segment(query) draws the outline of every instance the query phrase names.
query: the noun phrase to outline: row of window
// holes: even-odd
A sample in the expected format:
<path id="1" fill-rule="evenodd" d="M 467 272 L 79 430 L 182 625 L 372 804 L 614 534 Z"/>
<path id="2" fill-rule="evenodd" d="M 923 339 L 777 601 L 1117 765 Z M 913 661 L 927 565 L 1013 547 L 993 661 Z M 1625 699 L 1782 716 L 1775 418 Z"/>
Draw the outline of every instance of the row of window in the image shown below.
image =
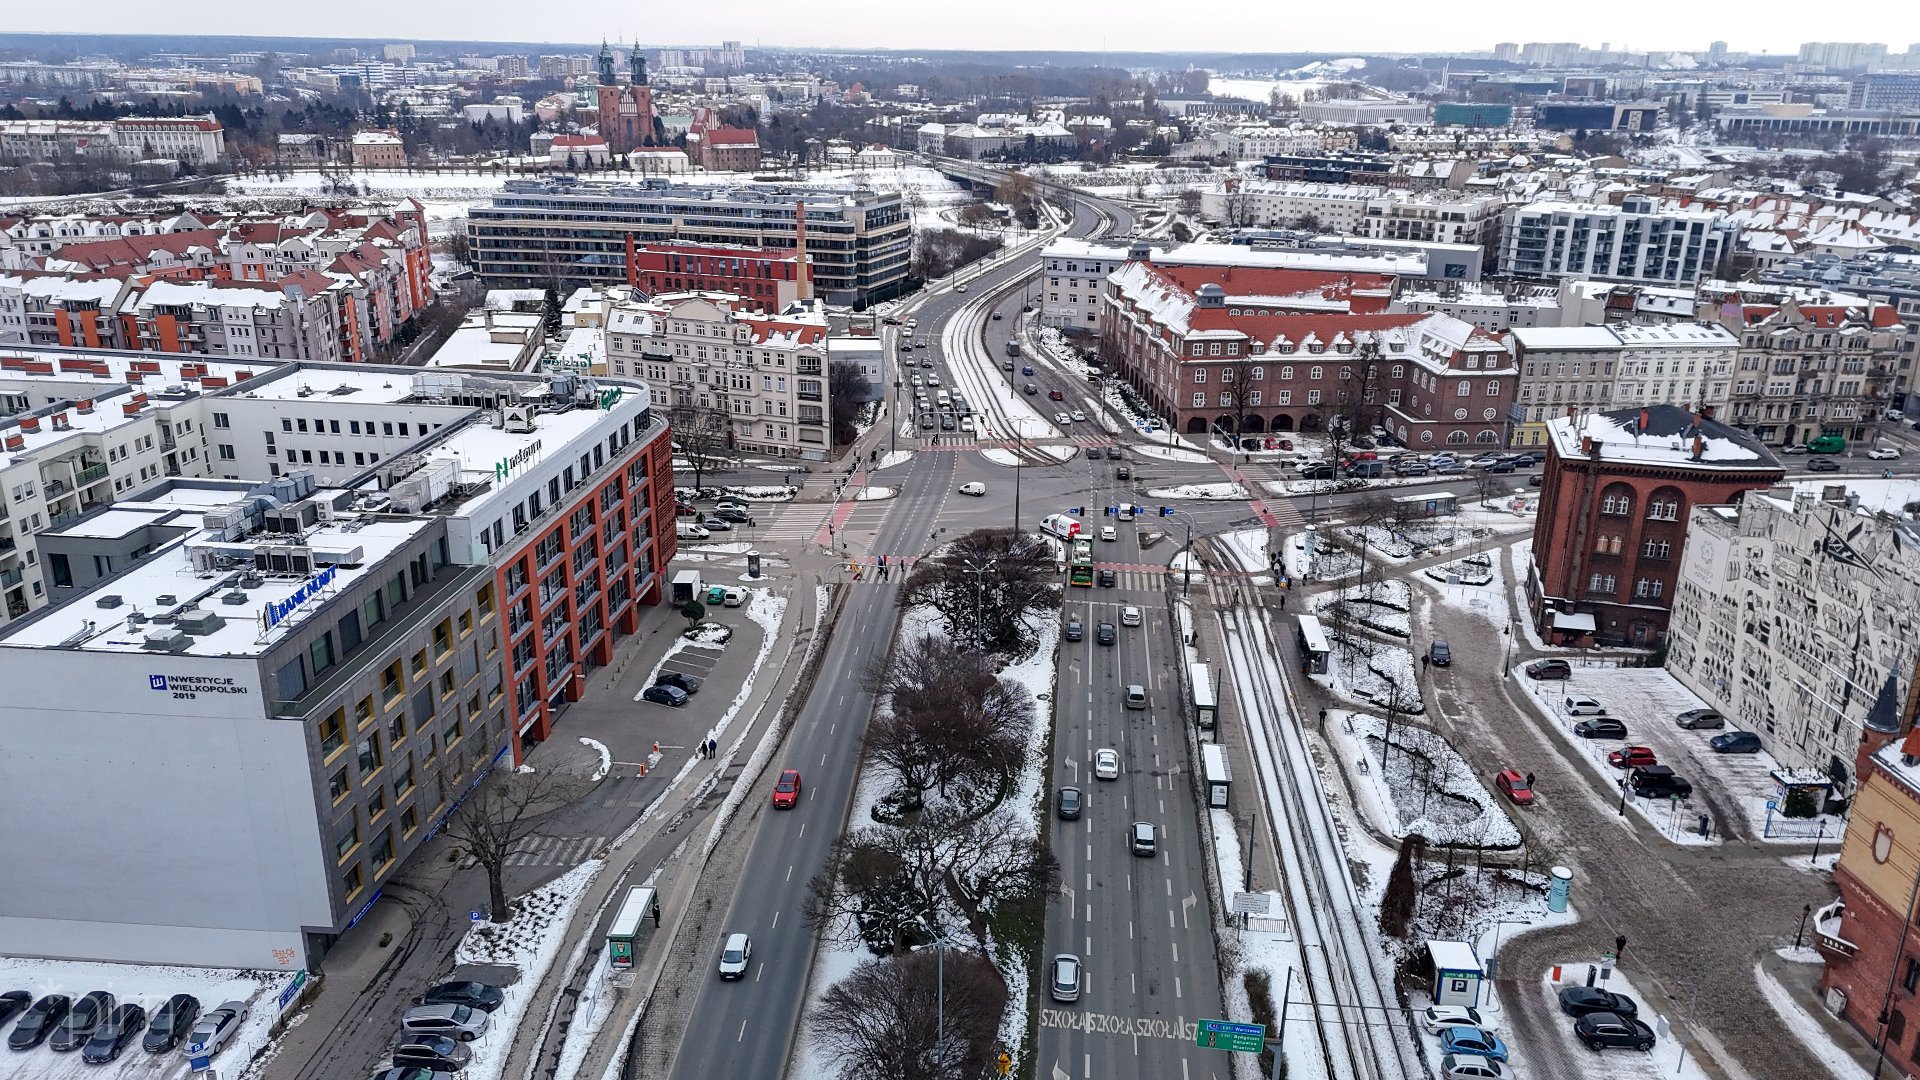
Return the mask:
<path id="1" fill-rule="evenodd" d="M 1644 541 L 1641 547 L 1641 553 L 1643 557 L 1659 559 L 1671 559 L 1672 541 L 1650 538 Z M 1619 555 L 1623 548 L 1623 538 L 1618 535 L 1604 535 L 1598 538 L 1595 549 L 1597 554 L 1608 555 Z"/>
<path id="2" fill-rule="evenodd" d="M 1681 502 L 1677 497 L 1667 496 L 1657 496 L 1648 503 L 1646 517 L 1651 520 L 1676 521 L 1679 517 Z M 1628 516 L 1632 511 L 1633 498 L 1630 492 L 1614 490 L 1603 494 L 1600 513 L 1611 516 Z"/>
<path id="3" fill-rule="evenodd" d="M 1662 596 L 1664 591 L 1664 584 L 1660 579 L 1642 578 L 1635 582 L 1633 594 L 1636 599 L 1656 599 Z M 1596 593 L 1614 594 L 1617 587 L 1617 577 L 1611 574 L 1595 573 L 1590 576 L 1589 591 Z"/>

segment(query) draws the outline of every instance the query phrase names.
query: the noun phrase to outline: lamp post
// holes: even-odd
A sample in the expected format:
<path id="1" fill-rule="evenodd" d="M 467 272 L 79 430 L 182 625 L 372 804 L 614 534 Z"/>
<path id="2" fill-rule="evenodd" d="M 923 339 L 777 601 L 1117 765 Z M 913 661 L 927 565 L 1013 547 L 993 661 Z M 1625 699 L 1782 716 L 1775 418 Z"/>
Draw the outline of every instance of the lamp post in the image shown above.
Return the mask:
<path id="1" fill-rule="evenodd" d="M 1803 906 L 1803 914 L 1797 929 L 1794 948 L 1797 951 L 1801 946 L 1805 926 L 1810 916 L 1812 907 L 1810 902 Z"/>

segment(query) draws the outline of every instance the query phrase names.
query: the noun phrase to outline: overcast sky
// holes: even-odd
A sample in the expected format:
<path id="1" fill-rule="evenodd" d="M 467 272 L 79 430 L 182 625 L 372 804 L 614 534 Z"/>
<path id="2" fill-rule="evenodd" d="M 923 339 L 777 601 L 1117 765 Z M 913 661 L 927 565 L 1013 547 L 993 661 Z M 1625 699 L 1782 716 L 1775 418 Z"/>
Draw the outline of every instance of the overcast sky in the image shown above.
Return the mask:
<path id="1" fill-rule="evenodd" d="M 6 5 L 8 30 L 369 37 L 375 40 L 442 39 L 552 40 L 638 37 L 647 46 L 694 45 L 736 38 L 748 45 L 901 49 L 1196 50 L 1291 52 L 1486 50 L 1496 41 L 1565 41 L 1646 50 L 1701 50 L 1721 38 L 1735 51 L 1792 52 L 1802 40 L 1884 41 L 1897 53 L 1920 39 L 1920 6 L 1898 0 L 1838 0 L 1812 5 L 1786 0 L 1752 0 L 1736 5 L 1634 1 L 1600 5 L 1510 0 L 1377 0 L 1354 4 L 1229 0 L 1183 6 L 1138 0 L 962 0 L 936 4 L 854 0 L 727 0 L 705 4 L 633 4 L 621 24 L 620 4 L 551 8 L 521 0 L 413 0 L 332 0 L 316 4 L 286 4 L 244 0 L 94 0 L 79 7 L 22 1 Z"/>

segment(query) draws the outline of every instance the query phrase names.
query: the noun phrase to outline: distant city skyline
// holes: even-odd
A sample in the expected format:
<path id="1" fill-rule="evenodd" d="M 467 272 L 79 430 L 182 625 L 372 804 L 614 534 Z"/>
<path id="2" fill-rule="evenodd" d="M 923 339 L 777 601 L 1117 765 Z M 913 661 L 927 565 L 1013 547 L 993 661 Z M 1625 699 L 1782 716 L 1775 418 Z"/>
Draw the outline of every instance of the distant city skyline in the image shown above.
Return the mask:
<path id="1" fill-rule="evenodd" d="M 733 0 L 727 4 L 675 8 L 662 20 L 651 11 L 559 20 L 541 19 L 524 3 L 476 0 L 460 4 L 456 20 L 443 4 L 397 5 L 369 0 L 341 0 L 323 7 L 264 5 L 245 0 L 184 0 L 164 6 L 120 0 L 99 0 L 81 13 L 55 6 L 24 5 L 8 18 L 14 31 L 62 33 L 213 34 L 282 37 L 363 35 L 375 41 L 442 40 L 574 41 L 639 37 L 650 48 L 740 39 L 750 47 L 843 49 L 1125 52 L 1188 51 L 1411 53 L 1489 51 L 1497 41 L 1555 41 L 1630 51 L 1701 52 L 1720 39 L 1735 53 L 1794 54 L 1803 40 L 1885 42 L 1895 53 L 1920 40 L 1920 13 L 1854 0 L 1823 5 L 1812 20 L 1804 7 L 1768 0 L 1745 8 L 1737 26 L 1730 27 L 1720 10 L 1640 2 L 1607 8 L 1603 19 L 1593 9 L 1497 1 L 1472 5 L 1470 18 L 1448 18 L 1446 10 L 1415 0 L 1377 0 L 1363 11 L 1335 5 L 1279 6 L 1260 0 L 1225 0 L 1199 12 L 1170 14 L 1159 5 L 1093 0 L 1055 0 L 1038 21 L 1031 6 L 1002 0 L 979 0 L 965 9 L 890 8 L 878 19 L 871 5 L 834 0 L 798 5 L 772 0 Z"/>

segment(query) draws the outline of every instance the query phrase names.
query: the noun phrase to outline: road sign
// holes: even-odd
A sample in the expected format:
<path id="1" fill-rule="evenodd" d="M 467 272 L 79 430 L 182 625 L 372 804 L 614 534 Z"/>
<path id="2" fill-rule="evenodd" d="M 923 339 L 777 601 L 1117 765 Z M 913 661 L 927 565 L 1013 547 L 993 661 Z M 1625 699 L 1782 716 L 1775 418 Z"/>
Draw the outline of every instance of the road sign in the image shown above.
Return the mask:
<path id="1" fill-rule="evenodd" d="M 1265 1025 L 1236 1023 L 1220 1020 L 1200 1020 L 1197 1027 L 1196 1046 L 1239 1052 L 1259 1053 L 1264 1048 Z"/>
<path id="2" fill-rule="evenodd" d="M 1257 914 L 1266 915 L 1270 910 L 1271 895 L 1267 893 L 1254 893 L 1238 892 L 1231 897 L 1230 911 L 1235 914 Z"/>
<path id="3" fill-rule="evenodd" d="M 996 1067 L 999 1074 L 1003 1076 L 1007 1076 L 1012 1072 L 1013 1060 L 1009 1052 L 1003 1051 L 997 1056 Z"/>
<path id="4" fill-rule="evenodd" d="M 478 909 L 474 909 L 469 912 L 471 922 L 479 922 L 484 921 L 484 913 Z"/>

